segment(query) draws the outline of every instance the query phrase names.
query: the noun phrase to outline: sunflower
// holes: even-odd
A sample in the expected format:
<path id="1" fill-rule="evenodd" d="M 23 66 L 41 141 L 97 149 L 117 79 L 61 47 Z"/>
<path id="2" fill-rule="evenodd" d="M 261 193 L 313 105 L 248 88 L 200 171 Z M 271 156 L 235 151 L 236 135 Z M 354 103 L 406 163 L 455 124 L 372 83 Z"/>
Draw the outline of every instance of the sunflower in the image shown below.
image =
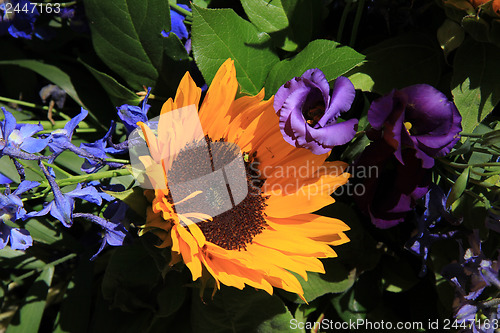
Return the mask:
<path id="1" fill-rule="evenodd" d="M 328 154 L 314 155 L 309 150 L 292 146 L 283 139 L 273 105 L 273 98 L 264 101 L 264 90 L 255 96 L 246 96 L 235 99 L 238 87 L 234 62 L 229 58 L 219 69 L 199 109 L 198 115 L 207 141 L 235 143 L 243 151 L 248 181 L 248 196 L 230 210 L 213 217 L 198 212 L 176 213 L 175 206 L 169 189 L 146 190 L 145 195 L 152 204 L 148 209 L 146 222 L 141 233 L 152 231 L 163 241 L 160 247 L 171 247 L 172 258 L 170 265 L 183 261 L 192 274 L 193 282 L 200 277 L 203 285 L 212 277 L 215 281 L 214 293 L 222 284 L 242 289 L 246 285 L 273 293 L 273 286 L 297 294 L 303 299 L 303 290 L 298 280 L 290 271 L 295 272 L 307 280 L 307 271 L 324 273 L 323 263 L 317 258 L 328 258 L 338 256 L 330 245 L 336 246 L 350 241 L 344 233 L 350 228 L 338 219 L 312 214 L 321 208 L 334 202 L 331 193 L 337 188 L 347 182 L 350 175 L 343 172 L 347 165 L 342 162 L 324 162 Z M 161 114 L 192 105 L 199 106 L 201 91 L 187 72 L 180 83 L 174 100 L 170 99 L 162 106 Z M 161 152 L 168 139 L 160 130 L 157 135 L 144 123 L 138 123 L 144 134 L 154 160 L 161 166 Z M 196 157 L 192 157 L 191 164 L 196 164 Z"/>

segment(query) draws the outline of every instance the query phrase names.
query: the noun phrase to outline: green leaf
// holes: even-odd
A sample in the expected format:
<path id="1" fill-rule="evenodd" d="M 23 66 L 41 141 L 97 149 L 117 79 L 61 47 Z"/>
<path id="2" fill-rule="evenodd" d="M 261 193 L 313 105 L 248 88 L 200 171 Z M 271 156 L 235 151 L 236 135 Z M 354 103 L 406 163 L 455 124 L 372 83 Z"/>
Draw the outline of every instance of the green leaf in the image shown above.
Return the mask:
<path id="1" fill-rule="evenodd" d="M 443 58 L 441 49 L 434 39 L 430 39 L 427 35 L 413 34 L 409 34 L 386 40 L 364 51 L 366 55 L 366 62 L 362 65 L 349 73 L 349 77 L 357 89 L 384 94 L 388 93 L 393 89 L 399 89 L 411 85 L 425 83 L 435 86 L 439 81 L 441 77 Z"/>
<path id="2" fill-rule="evenodd" d="M 200 299 L 198 293 L 194 292 L 192 300 L 191 317 L 194 332 L 210 332 L 214 333 L 229 332 L 290 332 L 290 322 L 293 318 L 291 314 L 280 299 L 276 296 L 272 296 L 261 290 L 256 290 L 248 287 L 242 290 L 231 287 L 223 286 L 215 295 L 212 300 L 207 300 L 204 302 Z"/>
<path id="3" fill-rule="evenodd" d="M 56 320 L 56 324 L 53 333 L 59 333 L 67 332 L 76 333 L 83 333 L 88 332 L 90 313 L 92 306 L 93 263 L 90 259 L 90 255 L 84 256 L 80 260 L 74 276 L 68 285 L 62 302 L 61 309 Z"/>
<path id="4" fill-rule="evenodd" d="M 14 250 L 9 247 L 4 247 L 0 252 L 0 256 L 2 263 L 3 268 L 30 270 L 37 269 L 42 267 L 47 264 L 33 256 L 28 254 L 23 251 Z"/>
<path id="5" fill-rule="evenodd" d="M 157 299 L 158 305 L 158 309 L 157 316 L 167 317 L 177 312 L 182 305 L 186 297 L 186 290 L 187 288 L 183 286 L 185 282 L 181 273 L 176 271 L 170 271 L 165 277 L 163 285 L 164 286 L 158 293 Z"/>
<path id="6" fill-rule="evenodd" d="M 288 52 L 294 52 L 298 49 L 302 49 L 311 41 L 321 28 L 324 20 L 328 15 L 328 10 L 324 1 L 296 0 L 287 0 L 282 2 L 282 5 L 288 19 L 289 25 L 287 29 L 272 34 L 273 38 L 279 47 Z"/>
<path id="7" fill-rule="evenodd" d="M 341 262 L 337 259 L 331 260 L 324 260 L 325 274 L 310 272 L 307 273 L 308 279 L 307 281 L 297 274 L 293 273 L 302 286 L 305 298 L 309 303 L 319 297 L 329 293 L 342 293 L 351 287 L 354 283 L 356 275 L 356 271 L 355 269 L 349 272 Z M 289 292 L 286 296 L 295 302 L 301 304 L 306 303 L 294 294 L 291 299 Z"/>
<path id="8" fill-rule="evenodd" d="M 462 116 L 462 126 L 464 132 L 471 133 L 478 124 L 490 113 L 500 100 L 500 82 L 498 79 L 498 73 L 500 73 L 500 49 L 492 45 L 467 39 L 457 51 L 454 60 L 454 71 L 451 86 L 455 103 Z M 462 142 L 466 139 L 462 137 Z"/>
<path id="9" fill-rule="evenodd" d="M 47 266 L 41 273 L 30 288 L 23 304 L 16 313 L 6 331 L 8 333 L 38 332 L 45 306 L 48 292 L 54 272 L 54 266 Z"/>
<path id="10" fill-rule="evenodd" d="M 110 260 L 105 272 L 102 284 L 102 290 L 104 298 L 112 303 L 113 307 L 118 307 L 123 311 L 134 311 L 140 309 L 145 309 L 154 310 L 156 303 L 155 301 L 156 293 L 151 293 L 160 280 L 160 272 L 158 271 L 154 261 L 144 248 L 140 240 L 136 240 L 133 244 L 116 248 Z"/>
<path id="11" fill-rule="evenodd" d="M 286 82 L 295 77 L 300 76 L 307 70 L 313 68 L 318 68 L 323 71 L 328 81 L 335 79 L 339 76 L 344 74 L 353 68 L 361 64 L 365 57 L 351 48 L 332 41 L 324 40 L 316 40 L 309 43 L 307 47 L 291 60 L 287 59 L 280 62 L 272 68 L 266 81 L 266 96 L 269 97 L 277 92 L 278 88 Z"/>
<path id="12" fill-rule="evenodd" d="M 71 81 L 71 77 L 57 67 L 52 65 L 46 64 L 42 62 L 34 60 L 12 60 L 10 61 L 0 61 L 0 65 L 14 65 L 29 69 L 44 77 L 48 80 L 55 84 L 65 91 L 73 100 L 83 107 L 83 104 L 80 99 Z"/>
<path id="13" fill-rule="evenodd" d="M 129 89 L 122 85 L 117 80 L 105 73 L 97 70 L 92 67 L 84 62 L 80 60 L 80 61 L 92 74 L 99 82 L 108 94 L 110 98 L 114 105 L 118 106 L 124 104 L 138 105 L 141 99 L 141 98 Z"/>
<path id="14" fill-rule="evenodd" d="M 161 34 L 162 30 L 170 31 L 170 14 L 168 1 L 162 0 L 137 1 L 117 0 L 84 0 L 84 5 L 89 22 L 95 51 L 105 64 L 120 76 L 133 90 L 142 90 L 143 85 L 154 87 L 159 77 L 163 61 L 164 47 L 164 41 Z"/>
<path id="15" fill-rule="evenodd" d="M 132 209 L 137 213 L 141 215 L 145 216 L 146 207 L 149 205 L 143 193 L 144 189 L 138 186 L 131 189 L 124 191 L 120 192 L 104 191 L 108 194 L 126 203 Z"/>
<path id="16" fill-rule="evenodd" d="M 279 60 L 269 47 L 270 37 L 266 34 L 258 31 L 252 24 L 238 16 L 232 9 L 204 9 L 200 7 L 193 6 L 192 46 L 195 60 L 207 83 L 210 84 L 220 66 L 229 58 L 234 59 L 237 78 L 243 92 L 256 95 L 264 85 L 267 74 L 274 64 Z"/>
<path id="17" fill-rule="evenodd" d="M 467 167 L 461 174 L 457 179 L 451 190 L 446 202 L 446 207 L 449 208 L 463 193 L 466 188 L 468 182 L 470 170 L 470 167 Z"/>
<path id="18" fill-rule="evenodd" d="M 250 21 L 261 31 L 269 33 L 278 31 L 288 27 L 289 22 L 280 0 L 241 0 L 242 5 Z"/>

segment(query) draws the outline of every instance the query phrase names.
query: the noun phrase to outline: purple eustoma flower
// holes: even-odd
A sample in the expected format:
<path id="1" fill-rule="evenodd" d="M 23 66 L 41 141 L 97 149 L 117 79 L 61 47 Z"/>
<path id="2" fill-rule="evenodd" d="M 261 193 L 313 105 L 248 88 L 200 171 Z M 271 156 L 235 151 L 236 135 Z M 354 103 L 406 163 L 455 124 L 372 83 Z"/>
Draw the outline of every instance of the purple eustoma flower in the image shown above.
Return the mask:
<path id="1" fill-rule="evenodd" d="M 422 168 L 422 161 L 417 158 L 413 150 L 405 150 L 402 155 L 404 164 L 399 162 L 393 155 L 394 149 L 382 140 L 378 140 L 367 146 L 354 165 L 355 168 L 363 168 L 367 170 L 378 170 L 370 173 L 368 177 L 355 179 L 363 185 L 364 192 L 354 197 L 357 203 L 365 214 L 369 215 L 373 224 L 382 229 L 393 227 L 404 220 L 408 212 L 413 210 L 417 201 L 428 192 L 431 181 L 431 175 L 430 170 Z"/>
<path id="2" fill-rule="evenodd" d="M 453 102 L 449 101 L 445 95 L 431 86 L 424 84 L 420 84 L 393 91 L 387 95 L 375 100 L 368 111 L 368 121 L 374 129 L 380 131 L 385 141 L 395 149 L 394 155 L 403 164 L 402 150 L 405 146 L 416 150 L 416 157 L 422 160 L 424 168 L 431 168 L 434 164 L 434 157 L 441 157 L 448 153 L 459 139 L 461 130 L 461 116 Z"/>
<path id="3" fill-rule="evenodd" d="M 335 146 L 345 144 L 353 138 L 356 132 L 357 119 L 352 119 L 342 122 L 337 122 L 340 113 L 349 110 L 355 97 L 355 89 L 350 80 L 344 77 L 339 77 L 335 80 L 331 95 L 329 85 L 322 71 L 318 69 L 309 69 L 300 77 L 296 77 L 280 87 L 274 98 L 274 107 L 279 117 L 279 126 L 285 140 L 292 145 L 309 149 L 315 154 L 323 154 L 328 152 Z"/>

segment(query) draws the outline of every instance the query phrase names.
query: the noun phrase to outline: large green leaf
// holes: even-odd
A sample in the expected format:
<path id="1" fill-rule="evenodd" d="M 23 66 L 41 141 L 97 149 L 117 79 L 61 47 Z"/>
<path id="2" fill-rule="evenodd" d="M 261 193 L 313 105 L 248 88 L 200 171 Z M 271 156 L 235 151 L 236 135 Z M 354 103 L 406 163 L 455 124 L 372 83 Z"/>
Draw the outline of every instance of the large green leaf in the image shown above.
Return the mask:
<path id="1" fill-rule="evenodd" d="M 121 84 L 114 78 L 103 72 L 97 70 L 86 63 L 81 61 L 84 65 L 100 83 L 109 96 L 114 105 L 118 106 L 124 104 L 138 105 L 141 99 L 141 98 L 129 89 Z"/>
<path id="2" fill-rule="evenodd" d="M 258 93 L 264 85 L 267 74 L 274 64 L 278 61 L 278 57 L 271 50 L 269 44 L 270 39 L 268 35 L 257 30 L 255 26 L 240 17 L 231 9 L 204 9 L 200 7 L 193 6 L 192 46 L 195 60 L 207 83 L 210 84 L 222 63 L 229 58 L 233 59 L 235 63 L 237 79 L 243 91 L 252 94 Z"/>
<path id="3" fill-rule="evenodd" d="M 241 0 L 242 5 L 251 22 L 261 31 L 269 33 L 278 31 L 288 27 L 288 19 L 280 0 L 273 0 L 269 1 L 265 0 Z"/>
<path id="4" fill-rule="evenodd" d="M 67 332 L 76 333 L 83 333 L 88 332 L 89 318 L 92 305 L 93 263 L 90 259 L 88 252 L 79 262 L 78 266 L 72 279 L 69 283 L 66 290 L 59 314 L 58 314 L 53 333 L 59 333 Z"/>
<path id="5" fill-rule="evenodd" d="M 204 302 L 200 299 L 198 293 L 193 293 L 191 313 L 191 319 L 194 332 L 210 332 L 214 333 L 231 332 L 290 332 L 290 322 L 293 318 L 291 314 L 280 299 L 276 296 L 272 296 L 261 290 L 256 290 L 248 287 L 242 290 L 224 286 L 215 295 L 212 300 L 207 300 Z"/>
<path id="6" fill-rule="evenodd" d="M 384 94 L 389 92 L 393 89 L 402 88 L 410 85 L 424 83 L 435 85 L 439 82 L 441 75 L 443 59 L 442 52 L 436 41 L 424 35 L 416 34 L 409 34 L 383 41 L 383 42 L 364 51 L 366 55 L 366 63 L 350 72 L 349 77 L 357 89 Z"/>
<path id="7" fill-rule="evenodd" d="M 41 273 L 30 288 L 22 306 L 19 309 L 8 327 L 6 332 L 11 333 L 38 332 L 45 306 L 48 292 L 54 272 L 54 266 L 47 266 Z"/>
<path id="8" fill-rule="evenodd" d="M 134 90 L 142 90 L 143 85 L 154 87 L 159 77 L 163 62 L 164 50 L 164 40 L 161 34 L 162 30 L 170 31 L 170 15 L 168 1 L 164 0 L 150 0 L 146 1 L 134 0 L 85 0 L 84 3 L 91 30 L 94 49 L 103 62 L 115 72 Z"/>
<path id="9" fill-rule="evenodd" d="M 349 271 L 345 267 L 338 259 L 324 260 L 325 274 L 310 272 L 307 273 L 307 281 L 297 274 L 293 273 L 297 278 L 302 286 L 305 299 L 309 302 L 313 301 L 317 298 L 326 294 L 333 293 L 341 293 L 346 291 L 354 284 L 356 275 L 356 270 Z M 297 295 L 286 292 L 285 297 L 297 303 L 306 303 L 300 299 Z"/>
<path id="10" fill-rule="evenodd" d="M 269 96 L 275 94 L 279 87 L 286 82 L 296 76 L 300 76 L 307 70 L 313 68 L 318 68 L 323 71 L 328 81 L 335 79 L 363 62 L 364 56 L 351 48 L 332 41 L 324 40 L 315 40 L 308 44 L 309 45 L 294 58 L 281 61 L 273 67 L 266 81 L 266 95 Z"/>
<path id="11" fill-rule="evenodd" d="M 500 82 L 499 78 L 500 68 L 500 49 L 490 44 L 477 42 L 469 38 L 457 51 L 454 61 L 454 69 L 451 87 L 455 103 L 462 116 L 462 123 L 463 131 L 471 133 L 478 124 L 490 113 L 500 100 Z"/>
<path id="12" fill-rule="evenodd" d="M 46 64 L 40 61 L 34 60 L 20 60 L 0 61 L 0 65 L 14 65 L 29 69 L 44 77 L 58 86 L 62 89 L 76 102 L 81 106 L 83 105 L 71 81 L 72 80 L 69 75 L 68 75 L 57 67 L 52 65 Z"/>

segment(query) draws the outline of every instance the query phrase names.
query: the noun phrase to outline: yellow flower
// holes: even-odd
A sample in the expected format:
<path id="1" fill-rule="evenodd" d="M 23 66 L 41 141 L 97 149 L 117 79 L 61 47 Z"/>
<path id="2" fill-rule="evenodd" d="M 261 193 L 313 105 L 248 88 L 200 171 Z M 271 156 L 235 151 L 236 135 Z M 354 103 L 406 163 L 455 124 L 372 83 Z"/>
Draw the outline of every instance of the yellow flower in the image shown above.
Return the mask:
<path id="1" fill-rule="evenodd" d="M 183 261 L 190 270 L 194 281 L 201 277 L 204 284 L 210 277 L 214 277 L 217 289 L 222 284 L 242 289 L 247 285 L 273 293 L 273 286 L 298 294 L 303 299 L 303 288 L 290 270 L 307 279 L 307 271 L 324 273 L 324 266 L 318 258 L 328 258 L 337 256 L 331 246 L 339 245 L 350 241 L 344 233 L 350 228 L 338 219 L 311 214 L 335 201 L 330 195 L 334 190 L 348 181 L 349 174 L 343 172 L 346 166 L 344 162 L 324 162 L 328 154 L 314 155 L 308 149 L 294 147 L 285 142 L 280 132 L 278 119 L 273 108 L 273 98 L 263 102 L 264 93 L 263 89 L 257 96 L 245 96 L 235 100 L 238 87 L 234 62 L 228 59 L 219 69 L 199 109 L 199 118 L 208 141 L 222 141 L 237 144 L 243 152 L 249 184 L 247 197 L 232 209 L 213 218 L 197 212 L 177 214 L 174 203 L 168 189 L 145 190 L 145 194 L 151 202 L 143 232 L 152 231 L 163 240 L 161 247 L 171 246 L 172 258 L 171 265 Z M 169 99 L 163 106 L 161 114 L 191 105 L 199 106 L 201 92 L 187 72 L 179 85 L 175 100 Z M 161 152 L 168 139 L 159 128 L 157 137 L 144 123 L 139 123 L 149 147 Z M 155 159 L 160 166 L 162 156 L 157 155 Z M 300 171 L 300 176 L 290 171 Z"/>

